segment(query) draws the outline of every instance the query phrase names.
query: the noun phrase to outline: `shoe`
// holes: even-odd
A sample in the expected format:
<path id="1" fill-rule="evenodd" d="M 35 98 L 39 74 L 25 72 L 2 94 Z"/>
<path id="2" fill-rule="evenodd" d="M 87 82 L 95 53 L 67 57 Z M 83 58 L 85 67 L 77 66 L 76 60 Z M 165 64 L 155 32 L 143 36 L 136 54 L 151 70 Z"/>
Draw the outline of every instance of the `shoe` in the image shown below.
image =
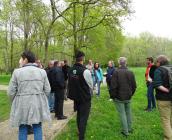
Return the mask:
<path id="1" fill-rule="evenodd" d="M 114 100 L 110 98 L 109 100 L 110 102 Z"/>
<path id="2" fill-rule="evenodd" d="M 54 110 L 50 110 L 51 114 L 52 113 L 56 112 Z"/>
<path id="3" fill-rule="evenodd" d="M 148 108 L 144 110 L 147 112 L 151 112 L 153 110 L 149 108 Z"/>
<path id="4" fill-rule="evenodd" d="M 129 130 L 128 132 L 132 134 L 134 131 L 133 129 Z"/>
<path id="5" fill-rule="evenodd" d="M 128 137 L 130 135 L 128 134 L 127 134 L 122 131 L 121 133 L 123 136 Z"/>
<path id="6" fill-rule="evenodd" d="M 60 116 L 62 117 L 57 117 L 57 120 L 60 120 L 67 119 L 67 116 Z"/>
<path id="7" fill-rule="evenodd" d="M 156 110 L 156 107 L 152 107 L 152 110 Z"/>
<path id="8" fill-rule="evenodd" d="M 145 108 L 144 111 L 145 111 L 149 108 Z"/>
<path id="9" fill-rule="evenodd" d="M 34 134 L 33 133 L 33 127 L 30 125 L 28 125 L 28 135 Z"/>
<path id="10" fill-rule="evenodd" d="M 96 95 L 96 98 L 99 99 L 101 97 L 98 95 Z"/>

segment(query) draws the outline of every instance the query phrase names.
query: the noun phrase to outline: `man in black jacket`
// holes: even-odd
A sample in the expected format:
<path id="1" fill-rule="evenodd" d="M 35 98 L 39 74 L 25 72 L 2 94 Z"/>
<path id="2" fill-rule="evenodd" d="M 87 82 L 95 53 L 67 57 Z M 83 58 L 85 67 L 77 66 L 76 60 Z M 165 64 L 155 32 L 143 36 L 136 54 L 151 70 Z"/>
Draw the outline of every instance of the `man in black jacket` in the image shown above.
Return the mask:
<path id="1" fill-rule="evenodd" d="M 111 90 L 110 95 L 111 93 L 111 98 L 114 99 L 115 104 L 121 120 L 122 128 L 122 132 L 121 132 L 124 136 L 128 136 L 131 131 L 132 133 L 132 128 L 131 111 L 130 105 L 131 101 L 131 98 L 133 95 L 136 89 L 136 83 L 134 74 L 129 70 L 127 69 L 126 64 L 126 58 L 124 57 L 120 57 L 118 61 L 119 65 L 119 68 L 113 73 L 111 81 Z"/>
<path id="2" fill-rule="evenodd" d="M 170 79 L 169 75 L 168 70 L 164 68 L 165 64 L 167 66 L 169 65 L 169 61 L 167 57 L 163 55 L 161 55 L 157 57 L 157 61 L 156 64 L 157 68 L 154 73 L 154 80 L 153 84 L 155 89 L 156 89 L 156 97 L 158 109 L 160 113 L 161 121 L 164 132 L 164 140 L 172 140 L 172 89 L 170 88 L 169 77 Z"/>
<path id="3" fill-rule="evenodd" d="M 62 70 L 64 74 L 65 83 L 65 87 L 64 96 L 65 100 L 67 100 L 68 91 L 67 86 L 68 88 L 68 74 L 70 67 L 69 65 L 68 67 L 68 63 L 67 60 L 64 60 L 64 65 L 62 66 Z"/>
<path id="4" fill-rule="evenodd" d="M 54 112 L 54 99 L 55 101 L 54 97 L 54 93 L 51 91 L 48 97 L 48 100 L 50 112 Z M 49 74 L 51 69 L 54 67 L 54 61 L 52 60 L 51 59 L 48 63 L 48 67 L 45 68 L 45 70 L 47 74 L 49 82 L 50 83 L 51 83 L 50 79 L 51 80 L 49 76 L 51 75 Z"/>
<path id="5" fill-rule="evenodd" d="M 93 83 L 91 74 L 89 70 L 83 65 L 84 57 L 85 56 L 84 53 L 79 51 L 76 55 L 76 62 L 73 66 L 69 71 L 69 81 L 68 85 L 69 89 L 69 93 L 68 98 L 74 100 L 74 108 L 77 112 L 77 124 L 79 135 L 79 140 L 84 140 L 84 136 L 86 128 L 86 126 L 89 115 L 91 104 L 91 94 L 90 90 L 94 89 L 93 88 Z"/>
<path id="6" fill-rule="evenodd" d="M 50 81 L 51 91 L 54 92 L 55 100 L 55 118 L 56 116 L 58 120 L 66 119 L 67 117 L 63 115 L 63 111 L 64 97 L 64 75 L 62 70 L 60 66 L 59 67 L 59 62 L 57 61 L 54 62 L 54 66 L 51 70 L 50 68 L 49 74 L 49 77 Z"/>

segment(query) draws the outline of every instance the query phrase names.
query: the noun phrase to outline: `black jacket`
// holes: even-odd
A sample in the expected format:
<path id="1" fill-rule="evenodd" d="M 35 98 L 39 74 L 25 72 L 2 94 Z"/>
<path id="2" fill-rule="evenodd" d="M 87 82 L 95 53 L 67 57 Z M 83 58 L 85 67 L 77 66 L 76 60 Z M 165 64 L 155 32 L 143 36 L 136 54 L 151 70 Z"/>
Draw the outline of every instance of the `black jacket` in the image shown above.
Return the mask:
<path id="1" fill-rule="evenodd" d="M 149 72 L 149 76 L 150 76 L 153 81 L 154 79 L 154 73 L 157 68 L 156 65 L 152 65 Z"/>
<path id="2" fill-rule="evenodd" d="M 64 89 L 65 86 L 64 81 L 64 74 L 61 68 L 59 67 L 54 67 L 50 69 L 48 73 L 49 80 L 51 88 L 51 91 L 54 92 L 55 92 L 60 89 Z"/>
<path id="3" fill-rule="evenodd" d="M 68 94 L 68 98 L 72 99 L 72 100 L 82 103 L 86 102 L 91 100 L 91 95 L 89 87 L 84 78 L 83 74 L 86 69 L 86 67 L 78 63 L 76 63 L 71 69 L 70 67 L 69 74 L 68 85 L 68 89 L 69 93 Z"/>
<path id="4" fill-rule="evenodd" d="M 70 67 L 68 65 L 64 65 L 62 68 L 63 74 L 64 72 L 64 76 L 65 82 L 68 78 L 68 74 Z"/>
<path id="5" fill-rule="evenodd" d="M 157 100 L 168 101 L 172 101 L 172 91 L 169 92 L 171 93 L 166 93 L 158 89 L 157 88 L 157 87 L 162 86 L 166 87 L 166 88 L 170 89 L 169 80 L 168 71 L 165 69 L 161 67 L 158 67 L 155 71 L 154 75 L 154 79 L 153 84 L 154 88 L 156 88 L 156 98 Z"/>
<path id="6" fill-rule="evenodd" d="M 114 72 L 112 76 L 111 83 L 111 87 L 110 91 L 111 89 L 110 95 L 111 93 L 111 98 L 115 99 L 115 98 L 121 101 L 130 100 L 136 89 L 136 83 L 134 74 L 125 67 L 123 67 L 125 66 L 121 67 Z"/>

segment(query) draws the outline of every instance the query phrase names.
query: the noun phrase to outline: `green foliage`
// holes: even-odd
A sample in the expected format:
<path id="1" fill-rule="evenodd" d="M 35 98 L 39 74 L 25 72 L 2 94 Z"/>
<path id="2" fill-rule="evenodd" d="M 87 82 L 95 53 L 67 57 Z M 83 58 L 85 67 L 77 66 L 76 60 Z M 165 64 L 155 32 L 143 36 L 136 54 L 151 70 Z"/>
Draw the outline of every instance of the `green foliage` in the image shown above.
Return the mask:
<path id="1" fill-rule="evenodd" d="M 172 58 L 172 52 L 171 50 L 172 40 L 165 38 L 153 36 L 152 34 L 145 32 L 147 33 L 141 33 L 139 37 L 126 37 L 126 40 L 125 38 L 123 49 L 121 53 L 122 55 L 127 57 L 128 59 L 128 64 L 134 66 L 144 66 L 145 64 L 146 58 L 151 56 L 155 58 L 159 55 L 164 54 L 162 55 L 166 55 L 170 58 Z"/>
<path id="2" fill-rule="evenodd" d="M 8 119 L 10 110 L 10 102 L 8 97 L 7 96 L 6 92 L 2 91 L 0 91 L 0 122 L 5 120 Z"/>
<path id="3" fill-rule="evenodd" d="M 121 51 L 122 47 L 124 37 L 122 35 L 120 30 L 114 28 L 112 29 L 108 27 L 100 26 L 87 33 L 88 34 L 88 40 L 89 40 L 87 48 L 82 49 L 86 52 L 86 60 L 91 59 L 100 63 L 101 64 L 108 64 L 106 63 L 110 60 L 114 60 L 115 62 L 120 54 L 120 49 Z"/>
<path id="4" fill-rule="evenodd" d="M 11 75 L 0 75 L 0 85 L 8 85 L 11 77 Z"/>
<path id="5" fill-rule="evenodd" d="M 123 39 L 120 26 L 121 22 L 121 18 L 127 16 L 131 13 L 130 6 L 130 1 L 124 1 L 126 0 L 118 1 L 111 1 L 101 0 L 99 1 L 95 0 L 91 1 L 83 0 L 63 0 L 63 5 L 61 1 L 50 0 L 51 4 L 46 4 L 42 1 L 38 0 L 31 0 L 25 1 L 17 0 L 13 1 L 9 0 L 2 0 L 2 7 L 0 15 L 0 20 L 3 28 L 0 28 L 0 68 L 4 71 L 10 71 L 17 67 L 18 67 L 18 60 L 22 51 L 26 49 L 34 51 L 39 59 L 40 59 L 45 63 L 50 59 L 62 59 L 67 58 L 72 62 L 72 56 L 76 54 L 76 50 L 81 49 L 87 53 L 88 53 L 88 57 L 91 57 L 91 51 L 97 55 L 93 59 L 100 61 L 102 55 L 106 58 L 101 62 L 106 64 L 109 59 L 115 59 L 119 54 L 119 49 L 120 51 Z M 85 50 L 85 46 L 88 46 L 89 50 Z M 98 52 L 103 52 L 105 53 L 96 53 Z M 60 55 L 59 52 L 63 52 Z"/>
<path id="6" fill-rule="evenodd" d="M 151 112 L 145 112 L 144 109 L 145 108 L 147 104 L 146 95 L 146 85 L 144 80 L 144 76 L 145 68 L 132 68 L 132 69 L 136 76 L 137 84 L 137 90 L 132 100 L 132 105 L 133 123 L 134 133 L 130 135 L 127 139 L 130 140 L 156 140 L 163 139 L 163 135 L 161 126 L 160 125 L 160 119 L 159 115 L 158 110 L 155 110 Z M 109 97 L 108 92 L 106 87 L 102 87 L 101 90 L 101 95 L 100 99 L 93 97 L 92 103 L 92 107 L 88 123 L 86 134 L 86 140 L 120 140 L 125 139 L 121 134 L 121 127 L 118 114 L 115 107 L 114 103 L 109 101 Z M 73 118 L 69 123 L 63 132 L 54 139 L 55 140 L 77 140 L 77 130 L 75 118 Z"/>

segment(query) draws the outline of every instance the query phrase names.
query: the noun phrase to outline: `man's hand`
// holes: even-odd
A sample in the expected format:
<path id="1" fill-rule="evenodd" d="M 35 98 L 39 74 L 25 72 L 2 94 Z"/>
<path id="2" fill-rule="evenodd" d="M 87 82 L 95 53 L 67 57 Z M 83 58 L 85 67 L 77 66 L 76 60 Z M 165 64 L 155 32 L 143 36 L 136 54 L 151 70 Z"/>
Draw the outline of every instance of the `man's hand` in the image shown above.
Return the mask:
<path id="1" fill-rule="evenodd" d="M 166 93 L 169 93 L 169 89 L 163 86 L 159 86 L 158 89 Z"/>

